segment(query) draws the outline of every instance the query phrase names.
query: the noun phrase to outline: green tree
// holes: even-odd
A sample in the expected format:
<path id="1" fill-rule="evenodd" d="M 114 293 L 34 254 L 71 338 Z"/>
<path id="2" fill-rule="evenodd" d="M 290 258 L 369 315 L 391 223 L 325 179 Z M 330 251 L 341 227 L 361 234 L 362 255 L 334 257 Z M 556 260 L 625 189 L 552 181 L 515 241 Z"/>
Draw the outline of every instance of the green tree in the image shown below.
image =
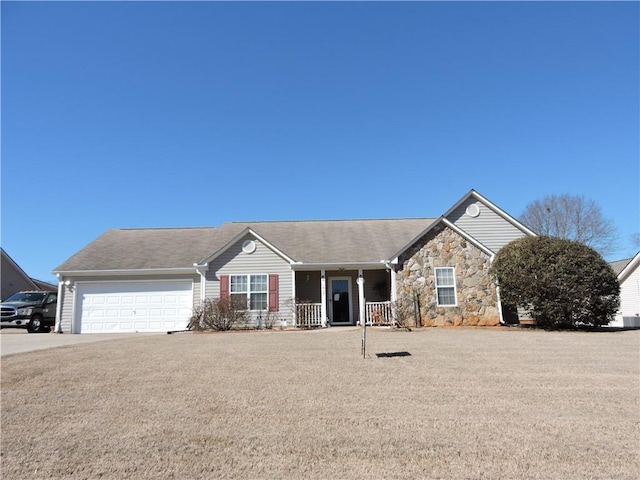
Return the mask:
<path id="1" fill-rule="evenodd" d="M 604 326 L 612 320 L 619 305 L 619 284 L 613 270 L 595 250 L 579 242 L 546 236 L 522 238 L 509 243 L 498 252 L 491 268 L 491 272 L 500 287 L 501 298 L 504 304 L 529 309 L 538 326 L 545 328 L 565 328 L 574 326 Z"/>

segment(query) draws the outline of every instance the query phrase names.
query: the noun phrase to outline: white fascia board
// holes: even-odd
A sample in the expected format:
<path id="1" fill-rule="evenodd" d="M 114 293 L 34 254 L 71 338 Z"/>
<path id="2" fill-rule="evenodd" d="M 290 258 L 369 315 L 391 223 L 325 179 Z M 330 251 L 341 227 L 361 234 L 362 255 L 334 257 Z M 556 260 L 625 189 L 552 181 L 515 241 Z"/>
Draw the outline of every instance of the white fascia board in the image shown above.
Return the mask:
<path id="1" fill-rule="evenodd" d="M 246 227 L 212 255 L 203 261 L 202 264 L 209 263 L 221 255 L 228 249 L 246 235 L 250 234 L 286 261 L 290 263 L 296 263 L 293 259 L 288 256 L 249 227 Z"/>
<path id="2" fill-rule="evenodd" d="M 637 268 L 640 263 L 640 253 L 639 251 L 618 275 L 618 280 L 620 284 L 623 281 Z"/>
<path id="3" fill-rule="evenodd" d="M 530 236 L 537 236 L 537 234 L 521 223 L 516 219 L 493 203 L 476 191 L 472 189 L 442 215 L 443 217 L 447 217 L 465 201 L 470 197 L 474 197 L 481 202 L 487 207 L 506 220 L 520 230 Z"/>
<path id="4" fill-rule="evenodd" d="M 293 271 L 317 270 L 319 269 L 332 270 L 337 270 L 341 269 L 346 270 L 355 270 L 359 269 L 366 270 L 378 270 L 386 268 L 384 261 L 377 262 L 361 262 L 339 263 L 302 263 L 298 262 L 290 264 Z"/>
<path id="5" fill-rule="evenodd" d="M 192 274 L 196 273 L 193 267 L 168 268 L 146 269 L 128 269 L 106 270 L 94 270 L 72 271 L 53 271 L 54 275 L 59 275 L 59 278 L 68 277 L 110 276 L 115 276 L 120 275 L 124 276 L 145 275 L 169 275 Z"/>
<path id="6" fill-rule="evenodd" d="M 401 255 L 421 238 L 434 228 L 437 224 L 442 223 L 453 230 L 461 236 L 489 255 L 489 256 L 493 256 L 495 253 L 452 223 L 443 216 L 435 221 L 413 239 L 398 252 L 393 256 L 389 263 L 397 264 Z"/>
<path id="7" fill-rule="evenodd" d="M 205 259 L 200 263 L 204 264 L 207 263 L 211 263 L 213 260 L 221 255 L 229 248 L 247 234 L 251 231 L 249 227 L 245 227 L 244 229 L 227 242 L 224 246 L 220 248 L 210 256 Z"/>
<path id="8" fill-rule="evenodd" d="M 488 255 L 493 258 L 495 255 L 495 253 L 487 247 L 468 234 L 461 229 L 456 226 L 450 221 L 443 217 L 442 221 L 445 225 L 455 231 L 459 235 L 461 236 Z"/>

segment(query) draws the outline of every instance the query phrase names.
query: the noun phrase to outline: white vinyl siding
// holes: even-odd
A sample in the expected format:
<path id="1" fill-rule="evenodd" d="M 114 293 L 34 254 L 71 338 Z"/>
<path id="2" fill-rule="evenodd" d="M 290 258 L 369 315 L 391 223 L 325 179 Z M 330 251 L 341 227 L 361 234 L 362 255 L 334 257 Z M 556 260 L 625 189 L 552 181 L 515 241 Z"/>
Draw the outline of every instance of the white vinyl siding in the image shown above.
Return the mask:
<path id="1" fill-rule="evenodd" d="M 474 197 L 470 197 L 447 216 L 447 219 L 477 241 L 495 253 L 508 243 L 519 238 L 522 238 L 527 235 L 518 228 L 506 218 L 485 205 Z M 466 211 L 470 205 L 476 205 L 479 210 L 479 214 L 475 217 L 467 214 Z"/>
<path id="2" fill-rule="evenodd" d="M 435 272 L 437 306 L 456 306 L 455 271 L 453 267 L 436 267 Z"/>
<path id="3" fill-rule="evenodd" d="M 640 316 L 640 266 L 638 266 L 620 283 L 620 307 L 619 314 L 624 317 L 633 317 Z"/>

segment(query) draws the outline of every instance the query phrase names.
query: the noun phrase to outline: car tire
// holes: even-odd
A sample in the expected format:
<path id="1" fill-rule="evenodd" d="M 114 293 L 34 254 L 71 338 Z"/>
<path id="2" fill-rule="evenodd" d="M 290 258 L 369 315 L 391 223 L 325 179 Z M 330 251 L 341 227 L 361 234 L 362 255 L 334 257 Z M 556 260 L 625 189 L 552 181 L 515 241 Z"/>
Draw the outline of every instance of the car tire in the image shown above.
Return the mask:
<path id="1" fill-rule="evenodd" d="M 40 333 L 44 331 L 43 317 L 41 315 L 37 314 L 31 318 L 31 319 L 28 325 L 27 329 L 29 333 Z"/>

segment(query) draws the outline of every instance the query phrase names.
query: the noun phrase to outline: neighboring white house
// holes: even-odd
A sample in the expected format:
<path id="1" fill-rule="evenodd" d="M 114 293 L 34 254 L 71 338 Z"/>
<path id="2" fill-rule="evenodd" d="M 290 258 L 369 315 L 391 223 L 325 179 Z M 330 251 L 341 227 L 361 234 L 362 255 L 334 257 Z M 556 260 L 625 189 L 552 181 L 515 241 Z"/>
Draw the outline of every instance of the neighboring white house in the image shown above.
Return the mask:
<path id="1" fill-rule="evenodd" d="M 618 275 L 618 279 L 620 286 L 620 308 L 613 321 L 607 326 L 612 327 L 626 328 L 631 327 L 640 327 L 640 251 L 633 258 L 611 263 L 613 269 Z"/>

